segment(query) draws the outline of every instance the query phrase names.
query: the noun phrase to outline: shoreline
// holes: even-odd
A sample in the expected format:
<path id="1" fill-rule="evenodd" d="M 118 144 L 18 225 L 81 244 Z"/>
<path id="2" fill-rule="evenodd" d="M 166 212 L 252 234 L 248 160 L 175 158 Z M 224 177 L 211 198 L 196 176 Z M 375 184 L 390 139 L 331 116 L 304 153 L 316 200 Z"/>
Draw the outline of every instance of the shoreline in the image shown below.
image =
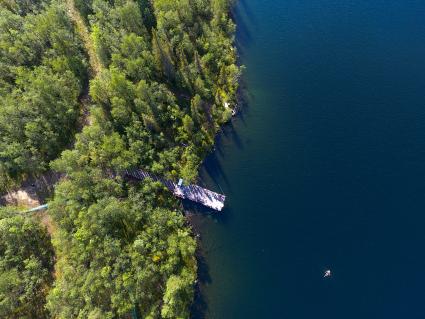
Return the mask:
<path id="1" fill-rule="evenodd" d="M 206 252 L 202 243 L 202 229 L 201 220 L 197 217 L 208 218 L 207 216 L 212 216 L 211 219 L 217 219 L 223 214 L 225 213 L 226 204 L 220 213 L 193 203 L 191 208 L 184 208 L 184 201 L 181 202 L 183 213 L 188 225 L 191 229 L 193 238 L 196 240 L 197 246 L 195 254 L 198 266 L 196 281 L 194 288 L 194 299 L 191 307 L 190 316 L 191 319 L 200 319 L 204 318 L 208 310 L 208 304 L 205 295 L 205 287 L 211 282 L 211 278 L 209 274 L 209 268 L 206 259 Z M 243 110 L 245 109 L 246 103 L 246 86 L 243 80 L 240 78 L 236 101 L 237 99 L 236 113 L 225 123 L 221 126 L 216 135 L 214 144 L 211 151 L 206 155 L 199 168 L 204 167 L 207 157 L 216 152 L 218 144 L 221 143 L 222 134 L 225 135 L 224 130 L 229 129 L 234 130 L 233 121 L 240 118 L 243 118 Z M 205 186 L 198 173 L 197 179 L 201 185 Z M 237 67 L 241 67 L 240 63 Z M 221 190 L 221 186 L 217 184 Z"/>

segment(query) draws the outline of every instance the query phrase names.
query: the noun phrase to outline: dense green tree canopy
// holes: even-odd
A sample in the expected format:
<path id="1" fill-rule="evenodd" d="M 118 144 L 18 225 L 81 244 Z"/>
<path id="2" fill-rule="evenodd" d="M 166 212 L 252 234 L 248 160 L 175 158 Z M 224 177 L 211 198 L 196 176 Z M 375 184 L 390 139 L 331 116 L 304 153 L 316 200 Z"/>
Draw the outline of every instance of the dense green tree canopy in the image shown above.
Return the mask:
<path id="1" fill-rule="evenodd" d="M 0 109 L 0 190 L 17 184 L 29 175 L 36 175 L 49 167 L 66 175 L 56 186 L 54 197 L 49 204 L 49 212 L 55 225 L 53 243 L 56 255 L 56 278 L 47 298 L 46 308 L 54 318 L 126 318 L 134 308 L 142 318 L 188 318 L 193 295 L 197 267 L 195 255 L 196 243 L 182 214 L 181 205 L 161 184 L 148 180 L 139 183 L 125 178 L 119 173 L 125 169 L 137 167 L 174 179 L 182 177 L 189 182 L 196 181 L 199 164 L 212 146 L 219 127 L 228 120 L 235 105 L 239 73 L 233 42 L 234 25 L 228 16 L 229 0 L 120 0 L 66 1 L 75 6 L 87 26 L 91 36 L 77 35 L 82 29 L 73 26 L 61 1 L 8 1 L 0 3 Z M 87 63 L 80 38 L 84 39 L 84 45 L 94 47 L 103 67 L 89 83 L 90 116 L 85 127 L 74 137 L 77 118 L 80 112 L 78 100 L 87 87 Z M 5 278 L 15 278 L 17 273 L 5 271 Z"/>
<path id="2" fill-rule="evenodd" d="M 157 0 L 148 6 L 145 1 L 116 1 L 113 6 L 108 1 L 94 0 L 92 6 L 93 14 L 89 17 L 94 41 L 98 52 L 107 70 L 91 83 L 91 95 L 94 102 L 102 107 L 111 117 L 114 130 L 118 131 L 128 147 L 140 155 L 139 164 L 152 171 L 166 175 L 174 172 L 174 177 L 182 176 L 189 180 L 193 180 L 201 160 L 212 145 L 215 134 L 221 124 L 228 120 L 231 110 L 225 107 L 226 103 L 235 106 L 237 83 L 240 71 L 236 64 L 236 54 L 232 45 L 234 26 L 227 14 L 228 1 L 203 1 L 199 0 L 171 1 Z M 151 17 L 155 18 L 155 23 L 148 21 Z"/>
<path id="3" fill-rule="evenodd" d="M 49 161 L 57 157 L 64 148 L 71 141 L 79 112 L 77 99 L 80 94 L 86 77 L 85 60 L 81 45 L 63 8 L 57 4 L 48 7 L 47 1 L 6 1 L 0 3 L 0 150 L 0 191 L 20 183 L 27 175 L 36 175 L 48 168 Z"/>
<path id="4" fill-rule="evenodd" d="M 46 293 L 53 280 L 53 248 L 50 241 L 50 238 L 45 229 L 29 217 L 25 217 L 3 207 L 0 211 L 0 318 L 13 319 L 20 318 L 24 319 L 41 318 L 48 318 L 48 313 L 44 308 Z"/>

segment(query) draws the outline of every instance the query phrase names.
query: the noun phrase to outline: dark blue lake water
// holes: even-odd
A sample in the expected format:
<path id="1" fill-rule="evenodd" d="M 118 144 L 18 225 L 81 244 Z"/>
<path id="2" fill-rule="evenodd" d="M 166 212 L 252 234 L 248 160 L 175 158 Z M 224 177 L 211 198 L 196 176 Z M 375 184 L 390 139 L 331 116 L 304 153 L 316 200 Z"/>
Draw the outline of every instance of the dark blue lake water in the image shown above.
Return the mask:
<path id="1" fill-rule="evenodd" d="M 242 113 L 219 137 L 216 152 L 207 159 L 202 175 L 208 186 L 227 193 L 227 207 L 218 218 L 199 214 L 195 219 L 201 232 L 206 265 L 202 267 L 205 318 L 224 319 L 250 318 L 331 319 L 425 318 L 425 0 L 239 0 L 233 14 L 238 25 L 237 40 L 242 63 L 247 67 L 244 77 L 247 89 L 247 102 Z M 334 275 L 328 279 L 321 278 L 328 267 Z"/>

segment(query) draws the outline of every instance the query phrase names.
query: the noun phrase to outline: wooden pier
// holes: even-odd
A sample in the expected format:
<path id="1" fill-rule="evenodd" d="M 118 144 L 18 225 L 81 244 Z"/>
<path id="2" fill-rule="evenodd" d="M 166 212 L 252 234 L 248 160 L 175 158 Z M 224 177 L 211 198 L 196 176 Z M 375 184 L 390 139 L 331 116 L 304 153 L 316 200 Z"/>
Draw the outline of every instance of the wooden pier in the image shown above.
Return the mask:
<path id="1" fill-rule="evenodd" d="M 144 180 L 145 178 L 149 178 L 155 181 L 159 181 L 171 191 L 175 196 L 183 199 L 187 199 L 218 211 L 221 211 L 224 205 L 225 199 L 225 195 L 219 194 L 206 189 L 201 187 L 197 185 L 189 185 L 177 184 L 169 180 L 164 179 L 156 176 L 156 175 L 146 172 L 140 169 L 135 169 L 133 170 L 125 170 L 124 175 L 126 175 L 140 180 Z"/>

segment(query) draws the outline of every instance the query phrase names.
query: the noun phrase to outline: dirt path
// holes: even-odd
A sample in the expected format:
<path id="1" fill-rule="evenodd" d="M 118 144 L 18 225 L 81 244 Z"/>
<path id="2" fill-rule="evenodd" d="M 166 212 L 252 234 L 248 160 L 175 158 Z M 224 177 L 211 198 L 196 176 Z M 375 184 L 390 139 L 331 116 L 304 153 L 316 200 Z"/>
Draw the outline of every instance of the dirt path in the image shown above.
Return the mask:
<path id="1" fill-rule="evenodd" d="M 61 177 L 61 175 L 50 171 L 47 172 L 37 179 L 31 178 L 24 182 L 22 186 L 19 189 L 11 191 L 3 195 L 0 194 L 0 205 L 13 205 L 33 208 L 45 203 L 47 198 L 53 194 L 54 185 Z M 91 39 L 90 33 L 87 28 L 82 17 L 76 8 L 73 0 L 66 0 L 67 13 L 75 25 L 78 33 L 83 42 L 89 57 L 90 71 L 90 78 L 93 78 L 102 71 L 102 65 L 97 55 Z M 84 95 L 80 97 L 80 101 L 82 109 L 82 118 L 80 122 L 78 130 L 80 130 L 86 125 L 90 125 L 89 108 L 91 101 L 88 87 L 86 87 Z"/>
<path id="2" fill-rule="evenodd" d="M 50 171 L 36 178 L 30 178 L 24 182 L 20 188 L 16 190 L 10 191 L 2 196 L 0 196 L 0 205 L 10 205 L 26 207 L 31 208 L 37 207 L 43 203 L 53 194 L 54 186 L 59 179 L 62 178 L 62 174 L 57 173 Z"/>
<path id="3" fill-rule="evenodd" d="M 75 4 L 73 0 L 67 0 L 66 3 L 68 14 L 71 20 L 75 23 L 77 31 L 79 34 L 83 42 L 87 52 L 89 56 L 89 61 L 92 73 L 90 78 L 93 78 L 102 71 L 102 65 L 96 53 L 90 34 L 85 24 L 83 19 L 78 11 L 75 7 Z"/>

